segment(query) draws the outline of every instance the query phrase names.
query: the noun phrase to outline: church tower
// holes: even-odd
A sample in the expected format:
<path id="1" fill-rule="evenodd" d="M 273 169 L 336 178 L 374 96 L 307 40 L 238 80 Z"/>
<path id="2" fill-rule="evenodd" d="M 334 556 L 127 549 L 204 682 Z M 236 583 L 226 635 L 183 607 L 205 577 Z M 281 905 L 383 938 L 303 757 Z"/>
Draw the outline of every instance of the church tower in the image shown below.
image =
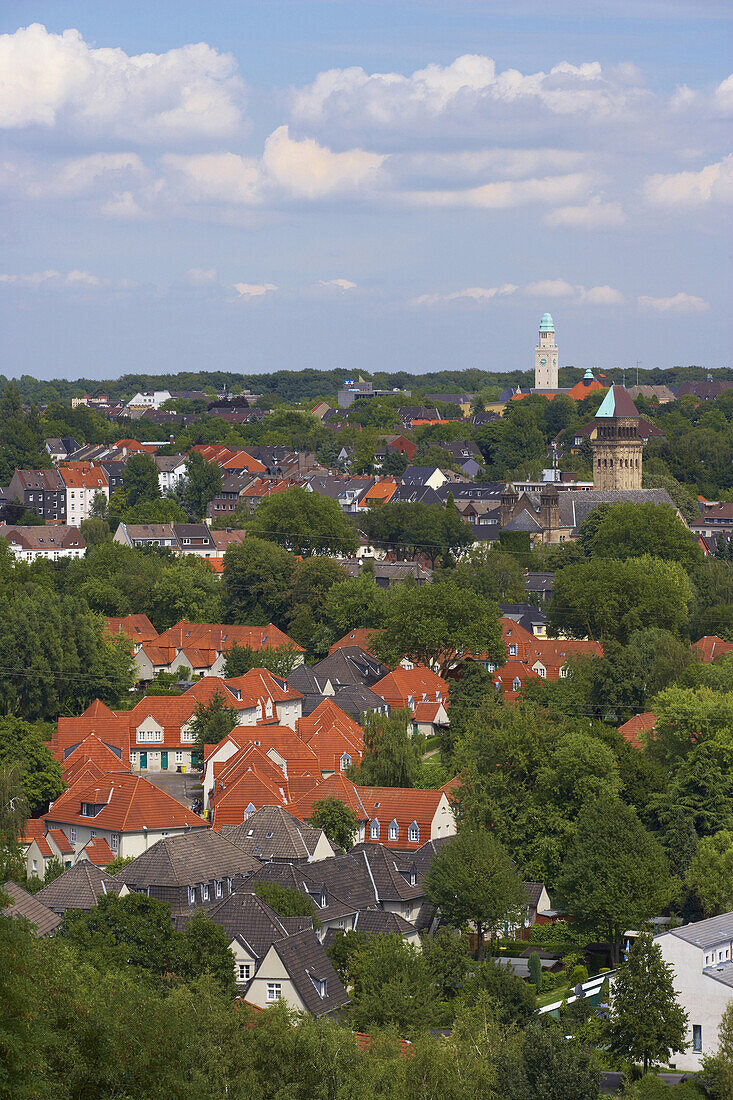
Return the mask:
<path id="1" fill-rule="evenodd" d="M 558 387 L 558 349 L 555 338 L 554 323 L 550 313 L 544 313 L 540 322 L 538 344 L 535 350 L 535 391 L 556 391 Z"/>
<path id="2" fill-rule="evenodd" d="M 642 460 L 643 442 L 638 432 L 640 417 L 632 400 L 623 386 L 613 385 L 608 391 L 596 415 L 596 437 L 592 444 L 593 456 L 593 480 L 595 489 L 616 490 L 639 490 L 642 486 Z"/>

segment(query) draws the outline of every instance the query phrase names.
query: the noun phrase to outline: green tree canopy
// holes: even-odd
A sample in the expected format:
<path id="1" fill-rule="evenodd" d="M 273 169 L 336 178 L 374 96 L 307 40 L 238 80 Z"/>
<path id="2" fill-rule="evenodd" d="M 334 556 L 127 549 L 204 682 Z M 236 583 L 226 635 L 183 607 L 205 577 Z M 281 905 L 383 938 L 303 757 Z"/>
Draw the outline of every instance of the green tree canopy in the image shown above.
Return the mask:
<path id="1" fill-rule="evenodd" d="M 603 794 L 584 806 L 578 817 L 575 835 L 569 849 L 558 887 L 559 899 L 580 929 L 596 932 L 609 941 L 614 962 L 619 960 L 622 937 L 627 929 L 640 927 L 670 901 L 673 892 L 666 859 L 661 846 L 642 825 L 634 809 L 613 796 Z"/>
<path id="2" fill-rule="evenodd" d="M 355 529 L 336 501 L 317 493 L 296 487 L 262 500 L 248 525 L 248 533 L 254 537 L 274 542 L 298 555 L 305 557 L 315 554 L 335 554 L 341 556 L 355 555 L 357 547 L 357 539 Z"/>
<path id="3" fill-rule="evenodd" d="M 187 456 L 185 465 L 186 477 L 180 492 L 181 501 L 186 511 L 192 519 L 199 521 L 205 517 L 208 508 L 215 496 L 222 491 L 222 473 L 216 463 L 207 462 L 203 455 L 198 451 L 192 450 Z"/>
<path id="4" fill-rule="evenodd" d="M 668 1064 L 672 1053 L 684 1051 L 686 1044 L 687 1015 L 678 1003 L 674 987 L 674 972 L 672 967 L 664 961 L 660 947 L 654 944 L 650 933 L 641 933 L 633 945 L 627 960 L 616 972 L 609 1024 L 610 1049 L 617 1056 L 642 1065 L 645 1074 L 653 1063 Z"/>
<path id="5" fill-rule="evenodd" d="M 184 619 L 191 622 L 221 622 L 221 581 L 213 574 L 207 562 L 192 555 L 186 555 L 168 566 L 154 587 L 148 614 L 157 629 L 161 632 Z"/>
<path id="6" fill-rule="evenodd" d="M 193 735 L 195 742 L 194 755 L 199 761 L 203 761 L 204 753 L 204 746 L 208 744 L 216 744 L 237 726 L 239 716 L 236 708 L 228 705 L 222 693 L 217 690 L 208 703 L 201 702 L 197 704 L 193 715 L 188 724 L 189 733 Z"/>
<path id="7" fill-rule="evenodd" d="M 685 885 L 694 892 L 700 901 L 705 918 L 729 911 L 733 906 L 733 834 L 727 830 L 722 830 L 712 836 L 702 838 L 697 845 L 685 875 Z"/>
<path id="8" fill-rule="evenodd" d="M 647 556 L 691 566 L 703 561 L 703 553 L 692 533 L 678 517 L 673 506 L 647 503 L 624 503 L 605 507 L 596 521 L 593 511 L 581 526 L 580 541 L 588 556 L 623 560 Z"/>
<path id="9" fill-rule="evenodd" d="M 125 466 L 124 479 L 124 489 L 126 496 L 127 507 L 132 508 L 139 503 L 152 502 L 160 498 L 160 491 L 157 466 L 153 457 L 149 453 L 140 452 L 130 456 Z"/>
<path id="10" fill-rule="evenodd" d="M 373 545 L 386 551 L 399 560 L 415 560 L 425 556 L 433 566 L 447 555 L 457 555 L 473 543 L 474 539 L 469 526 L 457 513 L 454 507 L 445 507 L 415 503 L 398 502 L 368 509 L 364 515 L 359 517 L 360 527 Z"/>
<path id="11" fill-rule="evenodd" d="M 327 798 L 314 801 L 309 819 L 312 826 L 322 829 L 329 841 L 345 851 L 352 847 L 358 831 L 358 825 L 353 811 L 340 800 L 330 796 Z"/>
<path id="12" fill-rule="evenodd" d="M 441 672 L 460 662 L 465 654 L 484 654 L 497 665 L 502 663 L 505 651 L 502 639 L 497 605 L 487 601 L 466 598 L 465 590 L 450 579 L 421 586 L 404 583 L 391 588 L 385 610 L 382 632 L 373 639 L 374 651 L 387 663 L 395 665 L 405 656 Z"/>
<path id="13" fill-rule="evenodd" d="M 31 814 L 36 816 L 46 810 L 49 802 L 54 800 L 62 793 L 64 786 L 60 764 L 53 756 L 38 727 L 13 717 L 0 718 L 0 766 L 19 765 L 22 786 Z"/>
<path id="14" fill-rule="evenodd" d="M 351 772 L 354 782 L 364 785 L 409 788 L 414 786 L 420 767 L 420 758 L 418 749 L 408 732 L 408 722 L 412 719 L 408 710 L 395 710 L 388 716 L 372 712 L 365 714 L 363 723 L 364 737 L 364 752 L 360 765 Z"/>
<path id="15" fill-rule="evenodd" d="M 289 607 L 289 595 L 296 563 L 294 557 L 284 549 L 262 538 L 248 538 L 241 543 L 229 545 L 225 553 L 222 583 L 224 609 L 227 622 L 244 624 L 265 625 L 272 621 L 278 625 L 285 622 Z"/>
<path id="16" fill-rule="evenodd" d="M 575 637 L 589 637 L 603 640 L 611 638 L 625 644 L 635 631 L 653 627 L 679 634 L 683 632 L 687 623 L 687 613 L 692 594 L 690 583 L 680 564 L 649 557 L 641 557 L 622 561 L 611 559 L 597 559 L 581 564 L 567 566 L 556 575 L 548 617 L 548 628 L 555 632 L 566 632 Z"/>
<path id="17" fill-rule="evenodd" d="M 501 843 L 489 831 L 470 827 L 464 827 L 434 858 L 425 879 L 426 894 L 449 924 L 460 927 L 470 922 L 475 926 L 478 942 L 479 959 L 483 957 L 484 932 L 497 930 L 507 919 L 517 919 L 525 902 L 522 883 Z"/>

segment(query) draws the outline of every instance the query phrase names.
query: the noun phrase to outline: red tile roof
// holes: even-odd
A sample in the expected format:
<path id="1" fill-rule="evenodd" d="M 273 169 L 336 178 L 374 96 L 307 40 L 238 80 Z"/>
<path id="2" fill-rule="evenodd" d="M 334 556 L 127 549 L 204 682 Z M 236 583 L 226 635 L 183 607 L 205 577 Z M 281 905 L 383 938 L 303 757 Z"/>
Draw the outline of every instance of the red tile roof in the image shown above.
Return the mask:
<path id="1" fill-rule="evenodd" d="M 109 774 L 103 781 L 93 782 L 81 779 L 59 797 L 43 819 L 50 824 L 90 825 L 94 821 L 99 828 L 123 832 L 138 832 L 187 827 L 206 827 L 206 823 L 176 800 L 143 777 L 129 774 Z M 102 807 L 94 818 L 81 814 L 82 802 Z"/>
<path id="2" fill-rule="evenodd" d="M 147 616 L 142 615 L 130 615 L 122 617 L 107 617 L 105 621 L 108 631 L 113 634 L 118 633 L 124 633 L 135 642 L 140 644 L 157 640 L 158 634 Z"/>
<path id="3" fill-rule="evenodd" d="M 538 673 L 521 661 L 511 660 L 491 674 L 493 683 L 501 690 L 506 701 L 513 701 L 518 698 L 521 689 L 527 681 L 540 679 Z M 519 681 L 520 687 L 518 691 L 514 688 L 515 681 Z"/>
<path id="4" fill-rule="evenodd" d="M 270 699 L 273 703 L 295 701 L 303 698 L 302 694 L 288 685 L 287 681 L 275 676 L 271 671 L 265 668 L 253 668 L 243 675 L 226 681 L 229 687 L 239 692 L 244 696 L 252 696 L 258 699 Z"/>
<path id="5" fill-rule="evenodd" d="M 419 701 L 441 701 L 447 704 L 449 697 L 449 687 L 447 681 L 433 671 L 422 665 L 418 665 L 408 670 L 399 666 L 376 683 L 371 690 L 384 699 L 393 708 L 414 707 Z"/>
<path id="6" fill-rule="evenodd" d="M 368 653 L 374 655 L 371 645 L 376 634 L 380 633 L 380 630 L 369 628 L 356 628 L 345 635 L 333 644 L 329 650 L 329 655 L 340 648 L 354 646 L 358 646 L 363 649 Z"/>
<path id="7" fill-rule="evenodd" d="M 40 818 L 29 818 L 26 822 L 23 832 L 19 839 L 19 844 L 30 844 L 33 839 L 37 839 L 45 835 L 45 822 Z"/>
<path id="8" fill-rule="evenodd" d="M 733 643 L 727 642 L 716 636 L 705 636 L 693 643 L 692 647 L 699 655 L 701 660 L 707 664 L 724 655 L 733 651 Z"/>
<path id="9" fill-rule="evenodd" d="M 349 755 L 352 764 L 358 764 L 363 755 L 363 732 L 360 726 L 349 716 L 342 711 L 332 699 L 326 697 L 309 716 L 298 720 L 296 724 L 297 733 L 317 755 L 320 771 L 340 771 L 343 755 Z"/>
<path id="10" fill-rule="evenodd" d="M 273 624 L 265 626 L 231 625 L 204 623 L 194 623 L 182 620 L 161 634 L 158 640 L 159 646 L 168 646 L 182 649 L 188 646 L 203 650 L 226 651 L 235 643 L 243 647 L 248 646 L 256 651 L 262 649 L 288 646 L 301 653 L 304 649 Z"/>
<path id="11" fill-rule="evenodd" d="M 70 843 L 65 834 L 61 829 L 55 828 L 57 829 L 49 829 L 48 836 L 51 837 L 62 855 L 68 855 L 74 853 L 73 845 Z"/>
<path id="12" fill-rule="evenodd" d="M 104 867 L 111 863 L 116 857 L 105 839 L 97 837 L 89 841 L 82 850 L 87 856 L 90 862 L 95 866 Z"/>
<path id="13" fill-rule="evenodd" d="M 650 712 L 645 712 L 635 716 L 619 727 L 619 733 L 633 746 L 640 749 L 644 747 L 644 743 L 640 734 L 652 732 L 656 725 L 656 718 L 654 714 Z"/>

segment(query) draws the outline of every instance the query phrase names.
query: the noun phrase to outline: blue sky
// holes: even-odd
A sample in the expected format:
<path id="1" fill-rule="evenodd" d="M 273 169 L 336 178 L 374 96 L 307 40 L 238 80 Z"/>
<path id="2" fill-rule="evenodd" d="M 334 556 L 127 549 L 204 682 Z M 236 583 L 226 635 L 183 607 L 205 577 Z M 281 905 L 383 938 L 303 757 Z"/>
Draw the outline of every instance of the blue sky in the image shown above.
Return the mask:
<path id="1" fill-rule="evenodd" d="M 733 80 L 730 53 L 733 8 L 727 0 L 588 0 L 584 3 L 524 0 L 312 2 L 271 0 L 4 2 L 0 12 L 0 316 L 4 336 L 0 372 L 11 375 L 111 377 L 128 371 L 219 369 L 250 371 L 340 366 L 355 370 L 513 369 L 532 366 L 538 319 L 547 308 L 555 317 L 561 362 L 581 366 L 729 366 Z"/>

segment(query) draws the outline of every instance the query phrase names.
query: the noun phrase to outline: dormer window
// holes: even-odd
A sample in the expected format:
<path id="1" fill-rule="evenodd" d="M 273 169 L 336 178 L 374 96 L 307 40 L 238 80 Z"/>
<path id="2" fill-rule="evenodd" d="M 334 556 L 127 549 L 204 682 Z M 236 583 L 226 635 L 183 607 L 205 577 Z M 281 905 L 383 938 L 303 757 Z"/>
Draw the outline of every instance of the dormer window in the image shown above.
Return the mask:
<path id="1" fill-rule="evenodd" d="M 370 839 L 375 840 L 379 840 L 380 826 L 379 821 L 375 818 L 370 825 Z"/>
<path id="2" fill-rule="evenodd" d="M 216 898 L 221 898 L 223 891 L 223 884 L 221 880 L 216 880 L 215 885 L 215 894 Z"/>
<path id="3" fill-rule="evenodd" d="M 419 841 L 419 827 L 416 821 L 413 821 L 409 827 L 408 832 L 408 837 L 409 841 L 414 843 Z"/>
<path id="4" fill-rule="evenodd" d="M 344 753 L 341 758 L 340 765 L 341 771 L 343 771 L 351 765 L 352 761 L 351 757 L 348 753 Z"/>
<path id="5" fill-rule="evenodd" d="M 210 889 L 208 884 L 201 884 L 201 896 L 202 902 L 208 901 L 210 894 Z"/>
<path id="6" fill-rule="evenodd" d="M 513 681 L 513 692 L 519 692 L 521 688 L 521 682 L 517 676 Z"/>
<path id="7" fill-rule="evenodd" d="M 397 822 L 395 818 L 389 825 L 389 830 L 388 835 L 390 841 L 394 841 L 398 840 L 398 834 L 399 830 Z"/>
<path id="8" fill-rule="evenodd" d="M 250 803 L 245 810 L 244 817 L 246 821 L 255 811 L 255 807 L 250 801 Z"/>
<path id="9" fill-rule="evenodd" d="M 517 646 L 515 645 L 512 645 L 508 646 L 508 654 L 511 656 L 516 656 L 517 654 Z"/>
<path id="10" fill-rule="evenodd" d="M 190 886 L 188 889 L 188 901 L 189 905 L 194 905 L 196 900 L 196 892 L 195 887 Z"/>

